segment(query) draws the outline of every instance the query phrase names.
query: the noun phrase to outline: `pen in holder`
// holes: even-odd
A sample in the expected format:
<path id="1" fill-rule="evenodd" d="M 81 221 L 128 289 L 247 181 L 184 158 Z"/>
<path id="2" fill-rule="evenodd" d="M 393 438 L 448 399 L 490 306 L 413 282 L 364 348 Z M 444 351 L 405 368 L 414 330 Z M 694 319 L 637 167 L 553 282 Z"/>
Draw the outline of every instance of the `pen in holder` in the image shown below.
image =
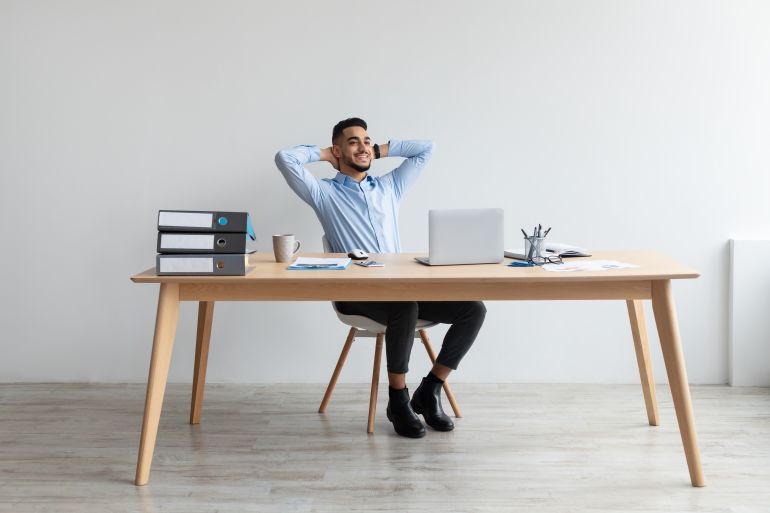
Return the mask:
<path id="1" fill-rule="evenodd" d="M 535 236 L 525 236 L 525 253 L 527 256 L 527 261 L 537 265 L 541 265 L 547 262 L 547 256 L 543 244 L 545 237 L 543 236 L 539 237 Z"/>

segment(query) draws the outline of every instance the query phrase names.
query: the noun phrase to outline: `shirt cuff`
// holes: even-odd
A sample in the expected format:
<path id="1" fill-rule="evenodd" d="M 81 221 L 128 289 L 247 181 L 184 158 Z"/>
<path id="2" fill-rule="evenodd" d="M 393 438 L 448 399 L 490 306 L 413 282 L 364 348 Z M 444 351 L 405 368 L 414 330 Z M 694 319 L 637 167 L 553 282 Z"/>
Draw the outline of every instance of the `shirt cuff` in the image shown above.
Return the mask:
<path id="1" fill-rule="evenodd" d="M 402 148 L 402 144 L 401 140 L 391 139 L 388 144 L 388 157 L 399 157 L 404 156 L 401 154 Z"/>
<path id="2" fill-rule="evenodd" d="M 307 162 L 316 162 L 320 160 L 320 147 L 316 145 L 303 145 L 308 149 L 309 157 L 309 161 Z"/>

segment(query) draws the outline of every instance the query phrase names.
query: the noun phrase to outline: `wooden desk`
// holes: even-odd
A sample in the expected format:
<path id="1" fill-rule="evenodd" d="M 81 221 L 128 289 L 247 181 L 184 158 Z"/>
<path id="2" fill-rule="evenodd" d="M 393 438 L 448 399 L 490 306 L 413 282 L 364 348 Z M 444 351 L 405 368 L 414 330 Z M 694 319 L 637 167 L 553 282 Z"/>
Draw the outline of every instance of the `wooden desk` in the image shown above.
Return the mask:
<path id="1" fill-rule="evenodd" d="M 177 323 L 180 301 L 199 301 L 198 327 L 190 422 L 199 423 L 214 305 L 215 301 L 387 300 L 626 300 L 649 424 L 658 426 L 658 415 L 642 300 L 651 300 L 692 486 L 703 486 L 704 482 L 687 378 L 671 284 L 672 279 L 698 278 L 698 273 L 657 252 L 601 252 L 594 255 L 594 259 L 609 259 L 636 264 L 639 268 L 590 272 L 555 273 L 538 268 L 509 267 L 503 264 L 427 267 L 413 261 L 414 254 L 384 254 L 371 257 L 387 264 L 382 268 L 364 268 L 352 265 L 346 271 L 288 271 L 285 264 L 277 264 L 269 253 L 251 255 L 252 270 L 244 277 L 155 276 L 154 267 L 131 278 L 135 283 L 160 283 L 159 298 L 135 483 L 142 486 L 148 482 Z"/>

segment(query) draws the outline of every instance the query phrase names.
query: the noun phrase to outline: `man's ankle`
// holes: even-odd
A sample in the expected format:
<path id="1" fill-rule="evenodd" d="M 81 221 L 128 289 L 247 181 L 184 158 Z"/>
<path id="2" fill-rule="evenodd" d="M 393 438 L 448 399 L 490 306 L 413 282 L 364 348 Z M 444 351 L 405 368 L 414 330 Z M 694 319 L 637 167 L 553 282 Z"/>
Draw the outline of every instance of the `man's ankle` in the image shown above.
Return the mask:
<path id="1" fill-rule="evenodd" d="M 389 386 L 394 389 L 399 390 L 406 388 L 406 373 L 398 373 L 388 372 L 388 378 Z"/>
<path id="2" fill-rule="evenodd" d="M 444 380 L 442 380 L 438 377 L 431 371 L 428 374 L 425 378 L 426 381 L 430 383 L 439 384 L 443 385 L 444 384 Z"/>

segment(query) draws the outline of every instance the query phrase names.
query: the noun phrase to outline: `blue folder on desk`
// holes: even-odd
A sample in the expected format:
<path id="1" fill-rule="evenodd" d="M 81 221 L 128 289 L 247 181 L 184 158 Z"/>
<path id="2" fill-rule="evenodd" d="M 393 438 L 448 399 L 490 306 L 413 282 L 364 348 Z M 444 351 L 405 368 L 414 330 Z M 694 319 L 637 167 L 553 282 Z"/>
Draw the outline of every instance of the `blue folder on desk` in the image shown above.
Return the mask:
<path id="1" fill-rule="evenodd" d="M 343 270 L 347 268 L 351 262 L 351 258 L 318 258 L 300 257 L 287 268 L 289 270 Z"/>

